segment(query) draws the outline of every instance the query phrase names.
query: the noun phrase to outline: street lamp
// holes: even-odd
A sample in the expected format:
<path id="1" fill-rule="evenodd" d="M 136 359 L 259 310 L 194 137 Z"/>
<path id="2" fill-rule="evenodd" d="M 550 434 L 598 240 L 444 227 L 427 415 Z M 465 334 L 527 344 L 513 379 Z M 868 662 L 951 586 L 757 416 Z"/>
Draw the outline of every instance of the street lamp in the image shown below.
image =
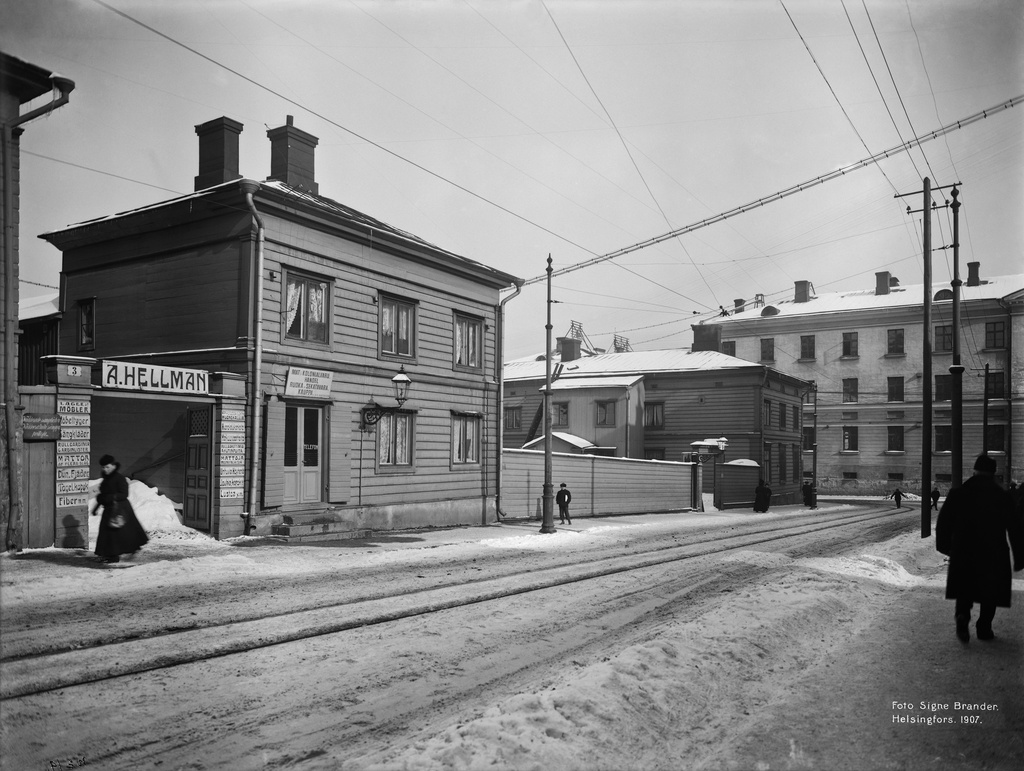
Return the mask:
<path id="1" fill-rule="evenodd" d="M 397 403 L 397 407 L 388 407 L 381 405 L 374 401 L 372 406 L 364 409 L 362 415 L 363 427 L 375 425 L 384 415 L 393 414 L 400 410 L 406 401 L 412 384 L 411 380 L 404 370 L 403 364 L 399 371 L 391 380 L 395 399 Z"/>

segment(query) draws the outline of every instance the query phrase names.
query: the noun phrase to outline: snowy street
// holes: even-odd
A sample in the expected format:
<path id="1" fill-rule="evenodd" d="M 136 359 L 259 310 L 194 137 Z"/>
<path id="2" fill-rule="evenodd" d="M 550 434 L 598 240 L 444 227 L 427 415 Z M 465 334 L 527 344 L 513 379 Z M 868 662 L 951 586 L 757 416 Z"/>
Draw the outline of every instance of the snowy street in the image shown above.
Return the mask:
<path id="1" fill-rule="evenodd" d="M 48 768 L 51 761 L 106 768 L 510 769 L 797 768 L 844 767 L 820 748 L 792 742 L 779 760 L 761 733 L 817 687 L 828 693 L 830 670 L 859 644 L 865 674 L 875 669 L 877 650 L 862 643 L 879 616 L 921 597 L 940 608 L 944 571 L 932 539 L 919 538 L 919 511 L 876 501 L 866 507 L 826 503 L 815 514 L 794 505 L 758 515 L 742 511 L 575 520 L 554 534 L 540 535 L 537 522 L 509 522 L 490 527 L 386 534 L 360 541 L 289 545 L 255 537 L 219 542 L 142 514 L 153 539 L 133 563 L 105 568 L 81 553 L 49 548 L 2 559 L 3 769 Z M 992 747 L 986 768 L 1003 768 L 993 736 L 1009 737 L 1021 702 L 988 696 L 990 709 L 968 734 Z M 908 761 L 928 736 L 916 727 L 896 733 L 881 757 L 909 768 L 975 767 Z M 853 715 L 854 726 L 921 711 L 891 705 L 911 693 L 881 682 L 867 714 Z M 973 650 L 1020 663 L 1018 610 L 996 617 L 1008 634 L 987 649 L 975 641 Z M 828 734 L 813 713 L 844 706 L 817 701 L 803 726 Z M 928 643 L 957 653 L 952 630 Z M 856 747 L 841 750 L 849 768 L 862 768 Z"/>

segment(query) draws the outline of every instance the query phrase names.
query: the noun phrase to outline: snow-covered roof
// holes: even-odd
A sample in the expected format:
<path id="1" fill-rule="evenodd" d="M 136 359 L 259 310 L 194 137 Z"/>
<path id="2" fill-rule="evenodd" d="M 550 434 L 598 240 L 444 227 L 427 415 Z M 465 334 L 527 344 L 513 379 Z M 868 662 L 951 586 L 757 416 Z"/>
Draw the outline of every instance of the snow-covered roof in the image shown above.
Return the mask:
<path id="1" fill-rule="evenodd" d="M 854 291 L 812 294 L 806 302 L 797 302 L 793 299 L 770 303 L 762 307 L 751 307 L 728 316 L 715 318 L 713 323 L 720 324 L 725 332 L 731 324 L 748 322 L 759 317 L 793 317 L 805 315 L 918 306 L 924 306 L 924 283 L 919 284 L 890 287 L 888 294 L 876 294 L 874 288 Z M 961 287 L 961 302 L 1000 299 L 1024 290 L 1024 274 L 1014 274 L 983 279 L 978 285 L 968 286 L 965 282 Z M 949 284 L 933 282 L 931 288 L 932 297 L 944 289 L 950 289 Z"/>
<path id="2" fill-rule="evenodd" d="M 557 383 L 563 382 L 570 378 L 665 373 L 757 368 L 761 365 L 713 351 L 694 351 L 679 349 L 652 351 L 636 351 L 604 354 L 576 359 L 563 364 Z M 504 364 L 504 381 L 541 379 L 545 377 L 545 361 L 518 360 Z"/>
<path id="3" fill-rule="evenodd" d="M 593 442 L 578 436 L 569 433 L 553 431 L 551 436 L 580 449 L 589 449 L 596 446 Z M 544 442 L 544 437 L 542 436 L 523 445 L 523 449 L 529 449 L 538 444 Z"/>
<path id="4" fill-rule="evenodd" d="M 19 321 L 23 321 L 55 315 L 59 313 L 59 293 L 54 292 L 48 294 L 32 297 L 22 298 L 19 303 L 19 311 L 18 313 Z"/>

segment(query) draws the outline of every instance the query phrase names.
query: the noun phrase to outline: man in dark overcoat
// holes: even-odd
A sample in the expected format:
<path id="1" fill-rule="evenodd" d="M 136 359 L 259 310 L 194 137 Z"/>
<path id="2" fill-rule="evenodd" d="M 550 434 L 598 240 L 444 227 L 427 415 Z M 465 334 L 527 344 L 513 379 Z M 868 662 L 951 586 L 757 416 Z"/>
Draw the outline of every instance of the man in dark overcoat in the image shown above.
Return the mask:
<path id="1" fill-rule="evenodd" d="M 968 626 L 974 601 L 980 605 L 976 633 L 979 640 L 993 640 L 992 623 L 997 607 L 1009 608 L 1011 604 L 1011 573 L 1010 548 L 1012 548 L 1014 572 L 1024 569 L 1024 523 L 1016 513 L 1009 494 L 995 481 L 996 461 L 988 455 L 980 455 L 974 466 L 974 475 L 958 488 L 950 490 L 938 515 L 936 526 L 936 547 L 939 552 L 949 557 L 945 598 L 955 600 L 956 636 L 963 642 L 969 642 Z"/>

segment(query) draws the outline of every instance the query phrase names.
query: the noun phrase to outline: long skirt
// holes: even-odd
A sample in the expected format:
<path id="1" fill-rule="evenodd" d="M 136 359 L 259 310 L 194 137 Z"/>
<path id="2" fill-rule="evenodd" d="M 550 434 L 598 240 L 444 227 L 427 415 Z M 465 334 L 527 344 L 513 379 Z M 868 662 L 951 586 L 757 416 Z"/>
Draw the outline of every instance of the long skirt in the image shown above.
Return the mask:
<path id="1" fill-rule="evenodd" d="M 98 557 L 107 558 L 113 558 L 125 554 L 130 554 L 135 552 L 148 542 L 149 538 L 138 519 L 130 503 L 124 500 L 115 506 L 104 506 L 100 521 L 95 553 Z M 123 526 L 118 528 L 111 527 L 111 520 L 117 515 L 121 515 L 124 520 Z"/>

